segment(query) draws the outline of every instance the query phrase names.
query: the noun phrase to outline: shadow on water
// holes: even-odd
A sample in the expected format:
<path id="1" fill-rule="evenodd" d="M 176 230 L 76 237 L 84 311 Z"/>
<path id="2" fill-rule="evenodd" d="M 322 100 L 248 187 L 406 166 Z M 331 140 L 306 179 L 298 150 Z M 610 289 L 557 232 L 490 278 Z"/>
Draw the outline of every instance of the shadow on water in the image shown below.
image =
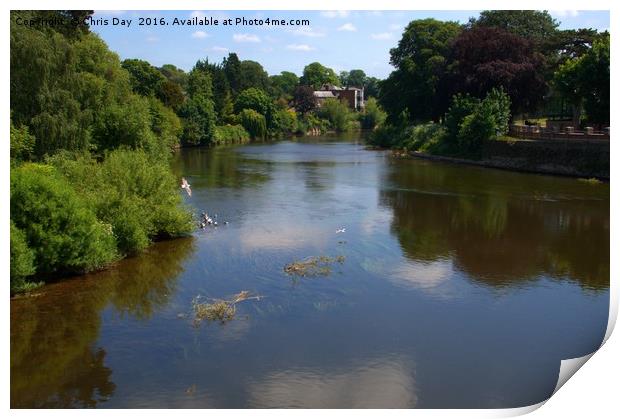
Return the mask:
<path id="1" fill-rule="evenodd" d="M 609 185 L 590 185 L 571 179 L 523 175 L 483 169 L 421 163 L 413 165 L 397 161 L 386 175 L 386 181 L 380 195 L 380 203 L 393 211 L 392 232 L 398 239 L 406 256 L 415 262 L 429 262 L 450 259 L 474 281 L 494 287 L 516 286 L 544 275 L 552 278 L 575 280 L 584 288 L 594 290 L 606 290 L 609 286 Z"/>
<path id="2" fill-rule="evenodd" d="M 40 295 L 12 299 L 11 307 L 11 408 L 50 408 L 93 407 L 113 396 L 116 386 L 111 380 L 112 371 L 105 366 L 106 351 L 96 346 L 100 331 L 102 310 L 110 305 L 120 314 L 143 320 L 149 319 L 156 310 L 167 303 L 175 288 L 178 275 L 183 271 L 183 263 L 194 251 L 193 239 L 187 238 L 157 243 L 142 254 L 122 261 L 108 271 L 86 275 L 78 279 L 64 281 L 45 287 Z"/>

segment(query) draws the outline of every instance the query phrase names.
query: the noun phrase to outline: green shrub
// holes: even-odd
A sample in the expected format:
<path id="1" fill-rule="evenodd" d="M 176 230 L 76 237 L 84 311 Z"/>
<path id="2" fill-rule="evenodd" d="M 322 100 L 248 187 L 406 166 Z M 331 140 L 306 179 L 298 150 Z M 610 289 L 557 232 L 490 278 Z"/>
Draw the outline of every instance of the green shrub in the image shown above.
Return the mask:
<path id="1" fill-rule="evenodd" d="M 476 98 L 472 97 L 469 95 L 458 94 L 452 97 L 452 101 L 445 118 L 445 124 L 448 136 L 448 140 L 456 142 L 459 132 L 461 123 L 465 117 L 473 113 L 479 104 L 481 102 Z"/>
<path id="2" fill-rule="evenodd" d="M 371 97 L 367 100 L 364 112 L 360 114 L 360 120 L 361 128 L 366 129 L 373 129 L 378 126 L 383 124 L 387 116 L 387 115 L 381 108 L 378 103 L 376 99 Z"/>
<path id="3" fill-rule="evenodd" d="M 317 111 L 319 116 L 329 121 L 331 127 L 335 130 L 340 132 L 345 131 L 350 128 L 349 121 L 351 120 L 352 116 L 350 109 L 346 104 L 336 99 L 327 99 Z"/>
<path id="4" fill-rule="evenodd" d="M 491 111 L 490 107 L 484 106 L 480 106 L 471 114 L 466 116 L 461 123 L 459 129 L 457 139 L 459 148 L 462 152 L 469 153 L 476 153 L 480 151 L 485 142 L 495 138 L 497 129 L 495 117 Z"/>
<path id="5" fill-rule="evenodd" d="M 24 232 L 16 227 L 11 219 L 10 226 L 10 285 L 11 293 L 28 291 L 40 284 L 30 282 L 26 279 L 36 272 L 34 261 L 35 255 L 28 246 Z"/>
<path id="6" fill-rule="evenodd" d="M 180 206 L 181 200 L 176 182 L 166 162 L 143 151 L 119 149 L 109 153 L 101 164 L 86 155 L 75 158 L 68 155 L 58 155 L 49 160 L 78 190 L 85 198 L 99 219 L 111 226 L 119 253 L 130 254 L 138 252 L 146 248 L 155 237 L 173 237 L 186 234 L 192 230 L 191 214 Z"/>
<path id="7" fill-rule="evenodd" d="M 30 159 L 33 155 L 35 144 L 35 140 L 34 136 L 30 134 L 27 126 L 22 126 L 18 128 L 15 127 L 11 118 L 10 127 L 10 157 L 16 161 L 21 161 Z"/>
<path id="8" fill-rule="evenodd" d="M 433 123 L 427 123 L 418 125 L 406 130 L 406 135 L 403 141 L 399 144 L 400 148 L 408 150 L 415 150 L 432 152 L 437 150 L 445 140 L 446 136 L 446 129 L 442 125 Z"/>
<path id="9" fill-rule="evenodd" d="M 272 136 L 277 137 L 289 134 L 296 131 L 297 127 L 297 116 L 295 111 L 291 109 L 279 109 L 273 113 L 273 120 L 271 129 L 270 129 Z"/>
<path id="10" fill-rule="evenodd" d="M 254 110 L 250 109 L 244 109 L 239 113 L 239 117 L 241 124 L 250 135 L 252 139 L 265 139 L 267 135 L 267 126 L 265 117 L 261 114 Z"/>
<path id="11" fill-rule="evenodd" d="M 217 126 L 215 129 L 213 143 L 217 145 L 231 144 L 238 143 L 242 143 L 246 142 L 250 140 L 250 136 L 248 132 L 240 125 L 226 125 L 224 126 Z"/>
<path id="12" fill-rule="evenodd" d="M 395 125 L 389 124 L 385 124 L 374 130 L 369 137 L 368 142 L 372 145 L 384 148 L 394 148 L 399 147 L 404 142 L 407 135 L 407 131 L 409 128 L 404 124 Z"/>
<path id="13" fill-rule="evenodd" d="M 508 133 L 509 123 L 511 116 L 510 108 L 511 106 L 511 101 L 509 96 L 501 89 L 497 89 L 493 88 L 487 95 L 480 105 L 485 106 L 492 115 L 494 119 L 496 128 L 496 135 L 499 136 L 504 135 Z"/>
<path id="14" fill-rule="evenodd" d="M 35 256 L 36 272 L 40 274 L 73 273 L 84 272 L 102 267 L 117 258 L 114 238 L 110 226 L 98 221 L 92 209 L 67 181 L 61 177 L 52 166 L 38 164 L 26 164 L 18 168 L 14 168 L 11 173 L 11 196 L 10 200 L 11 218 L 17 228 L 23 231 L 27 242 Z"/>

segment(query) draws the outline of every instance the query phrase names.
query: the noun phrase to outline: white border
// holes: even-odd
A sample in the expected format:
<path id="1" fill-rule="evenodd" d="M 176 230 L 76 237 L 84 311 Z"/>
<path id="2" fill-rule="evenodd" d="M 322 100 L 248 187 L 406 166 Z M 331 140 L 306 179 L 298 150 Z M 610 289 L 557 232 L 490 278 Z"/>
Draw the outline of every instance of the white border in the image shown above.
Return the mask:
<path id="1" fill-rule="evenodd" d="M 313 417 L 318 414 L 334 417 L 374 417 L 387 414 L 400 417 L 412 416 L 425 417 L 503 417 L 523 414 L 536 410 L 532 415 L 537 418 L 560 417 L 564 418 L 611 417 L 618 413 L 617 390 L 619 367 L 618 355 L 620 346 L 617 336 L 610 336 L 617 317 L 618 307 L 618 239 L 620 232 L 612 216 L 610 228 L 611 236 L 610 251 L 616 258 L 611 258 L 611 285 L 610 318 L 606 338 L 610 338 L 583 368 L 574 379 L 570 380 L 546 403 L 519 409 L 489 410 L 396 410 L 387 412 L 374 410 L 328 410 L 324 411 L 302 410 L 221 410 L 214 411 L 194 410 L 179 410 L 173 413 L 195 417 L 211 416 L 226 417 L 250 415 L 254 417 Z M 466 2 L 450 1 L 429 1 L 363 0 L 344 0 L 336 2 L 332 0 L 299 0 L 295 2 L 288 0 L 214 0 L 210 1 L 182 0 L 172 2 L 160 0 L 142 0 L 46 1 L 23 0 L 2 2 L 4 13 L 0 24 L 2 28 L 1 48 L 3 57 L 2 74 L 4 82 L 4 92 L 9 93 L 9 17 L 7 12 L 11 9 L 45 9 L 148 10 L 162 9 L 175 10 L 360 10 L 479 10 L 490 9 L 611 10 L 611 33 L 618 25 L 618 2 L 598 0 L 578 1 L 573 0 L 557 1 L 536 0 L 502 1 L 474 0 Z M 0 209 L 4 221 L 0 228 L 2 238 L 1 247 L 5 285 L 3 289 L 5 301 L 9 299 L 8 281 L 9 273 L 9 223 L 9 157 L 8 138 L 10 111 L 6 95 L 1 105 L 2 115 L 0 121 L 4 135 L 4 145 L 1 150 L 2 203 Z M 2 397 L 5 409 L 9 409 L 10 381 L 9 303 L 5 309 L 2 334 L 3 364 Z M 43 416 L 54 418 L 88 415 L 109 415 L 108 411 L 71 411 L 49 410 L 44 411 L 14 410 L 9 414 L 21 417 Z M 137 416 L 150 418 L 171 414 L 168 410 L 126 410 L 113 413 L 123 417 Z M 612 39 L 612 92 L 618 92 L 617 74 L 619 49 L 616 42 Z M 611 184 L 611 214 L 617 214 L 619 209 L 617 189 Z M 614 167 L 620 160 L 612 139 L 611 173 L 615 172 Z M 611 111 L 612 127 L 616 122 L 617 99 L 612 95 Z M 543 404 L 543 408 L 535 410 Z"/>

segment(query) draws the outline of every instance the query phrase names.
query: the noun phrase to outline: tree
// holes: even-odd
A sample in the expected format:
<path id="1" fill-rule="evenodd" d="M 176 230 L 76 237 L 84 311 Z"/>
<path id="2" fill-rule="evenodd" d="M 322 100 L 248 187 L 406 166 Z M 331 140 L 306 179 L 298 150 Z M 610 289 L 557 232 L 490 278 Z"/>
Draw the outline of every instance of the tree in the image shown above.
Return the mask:
<path id="1" fill-rule="evenodd" d="M 263 90 L 256 88 L 251 88 L 244 90 L 238 95 L 234 105 L 234 109 L 237 114 L 244 109 L 252 109 L 268 118 L 272 111 L 273 106 L 270 98 Z"/>
<path id="2" fill-rule="evenodd" d="M 364 71 L 360 69 L 354 69 L 349 72 L 346 81 L 346 87 L 354 87 L 363 88 L 366 83 L 367 77 Z"/>
<path id="3" fill-rule="evenodd" d="M 304 67 L 303 74 L 300 80 L 300 84 L 304 85 L 311 86 L 316 90 L 320 89 L 322 85 L 327 84 L 339 85 L 340 81 L 333 69 L 324 66 L 318 62 L 314 62 Z"/>
<path id="4" fill-rule="evenodd" d="M 371 98 L 367 100 L 365 106 L 364 111 L 360 116 L 360 120 L 361 128 L 366 129 L 373 129 L 377 126 L 382 124 L 385 121 L 386 115 L 385 113 L 378 104 L 376 99 L 371 97 Z"/>
<path id="5" fill-rule="evenodd" d="M 315 109 L 316 105 L 314 94 L 314 89 L 310 86 L 301 85 L 295 89 L 293 102 L 296 110 L 301 114 L 305 114 Z"/>
<path id="6" fill-rule="evenodd" d="M 474 26 L 473 28 L 465 30 L 455 39 L 452 48 L 452 67 L 454 72 L 451 76 L 450 85 L 453 92 L 465 92 L 482 99 L 493 88 L 502 88 L 510 96 L 513 113 L 531 111 L 535 110 L 541 103 L 547 91 L 543 69 L 544 57 L 534 49 L 531 42 L 520 36 L 495 27 Z"/>
<path id="7" fill-rule="evenodd" d="M 267 72 L 263 68 L 261 64 L 257 62 L 249 60 L 243 60 L 240 65 L 240 78 L 237 92 L 253 87 L 259 88 L 265 91 L 269 89 L 269 77 Z"/>
<path id="8" fill-rule="evenodd" d="M 167 79 L 179 85 L 183 90 L 186 86 L 187 78 L 187 74 L 182 70 L 171 64 L 164 64 L 159 70 Z"/>
<path id="9" fill-rule="evenodd" d="M 223 59 L 223 67 L 230 87 L 233 94 L 234 95 L 241 90 L 241 63 L 236 53 L 229 53 L 228 57 Z"/>
<path id="10" fill-rule="evenodd" d="M 166 80 L 164 76 L 154 67 L 150 65 L 147 61 L 136 59 L 126 59 L 121 63 L 122 67 L 128 71 L 130 75 L 130 81 L 133 91 L 144 96 L 156 96 L 161 90 L 161 86 Z"/>
<path id="11" fill-rule="evenodd" d="M 265 117 L 259 113 L 252 109 L 245 109 L 240 112 L 240 117 L 241 125 L 243 126 L 253 139 L 265 139 L 267 135 L 267 126 Z"/>
<path id="12" fill-rule="evenodd" d="M 373 97 L 378 98 L 380 94 L 379 87 L 380 80 L 374 77 L 367 77 L 366 82 L 364 86 L 364 94 L 365 98 L 368 98 Z"/>
<path id="13" fill-rule="evenodd" d="M 321 116 L 329 121 L 332 128 L 339 132 L 347 130 L 349 126 L 348 124 L 351 119 L 351 112 L 346 104 L 337 99 L 329 98 L 323 104 L 319 111 Z"/>
<path id="14" fill-rule="evenodd" d="M 180 109 L 179 113 L 184 121 L 184 129 L 182 137 L 183 143 L 190 145 L 207 144 L 211 141 L 214 133 L 216 118 L 216 114 L 213 101 L 212 84 L 210 74 L 202 69 L 199 64 L 189 73 L 187 90 L 190 97 Z"/>
<path id="15" fill-rule="evenodd" d="M 272 94 L 275 98 L 286 97 L 290 99 L 293 95 L 296 88 L 299 82 L 299 77 L 295 74 L 291 72 L 286 71 L 282 71 L 279 75 L 270 76 L 270 80 L 271 90 Z"/>
<path id="16" fill-rule="evenodd" d="M 473 26 L 494 27 L 503 29 L 509 32 L 530 40 L 537 47 L 543 47 L 546 41 L 556 34 L 559 24 L 547 11 L 527 10 L 486 10 L 481 12 L 479 18 L 469 22 Z"/>
<path id="17" fill-rule="evenodd" d="M 434 19 L 424 19 L 410 22 L 403 33 L 397 47 L 390 50 L 390 63 L 396 68 L 384 82 L 380 83 L 380 101 L 383 107 L 388 113 L 390 119 L 394 120 L 404 112 L 408 112 L 411 118 L 415 120 L 437 119 L 445 112 L 449 98 L 440 88 L 440 82 L 445 75 L 448 61 L 447 57 L 449 52 L 451 43 L 461 31 L 461 26 L 455 22 L 441 22 Z"/>
<path id="18" fill-rule="evenodd" d="M 169 80 L 165 80 L 161 85 L 157 97 L 167 106 L 174 110 L 176 113 L 185 100 L 185 98 L 181 86 L 175 82 Z"/>
<path id="19" fill-rule="evenodd" d="M 608 123 L 610 110 L 610 62 L 609 35 L 594 42 L 593 46 L 581 57 L 568 60 L 562 65 L 554 75 L 553 84 L 555 89 L 567 100 L 573 105 L 573 126 L 579 126 L 581 109 L 585 108 L 588 119 L 597 123 Z"/>

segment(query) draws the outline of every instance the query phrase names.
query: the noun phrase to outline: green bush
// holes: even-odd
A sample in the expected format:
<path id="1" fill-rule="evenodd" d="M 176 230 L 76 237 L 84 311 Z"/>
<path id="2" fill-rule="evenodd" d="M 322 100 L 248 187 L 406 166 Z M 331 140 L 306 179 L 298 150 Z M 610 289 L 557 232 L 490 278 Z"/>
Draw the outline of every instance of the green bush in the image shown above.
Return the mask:
<path id="1" fill-rule="evenodd" d="M 472 97 L 469 95 L 458 94 L 452 97 L 452 101 L 445 118 L 445 124 L 448 136 L 448 140 L 456 142 L 459 132 L 461 123 L 465 117 L 473 113 L 479 104 L 481 102 L 476 98 Z"/>
<path id="2" fill-rule="evenodd" d="M 406 130 L 406 135 L 399 145 L 399 148 L 402 148 L 406 150 L 415 150 L 431 152 L 437 151 L 445 140 L 446 136 L 446 129 L 442 125 L 433 123 L 427 123 L 418 125 Z"/>
<path id="3" fill-rule="evenodd" d="M 155 237 L 173 237 L 187 234 L 193 227 L 190 214 L 180 206 L 181 200 L 178 190 L 177 183 L 164 160 L 156 158 L 143 151 L 138 151 L 119 149 L 108 154 L 101 164 L 88 156 L 80 156 L 76 158 L 66 155 L 58 155 L 49 160 L 78 190 L 85 198 L 99 219 L 111 226 L 119 253 L 130 254 L 144 250 Z"/>
<path id="4" fill-rule="evenodd" d="M 279 137 L 285 135 L 295 132 L 297 128 L 297 116 L 295 111 L 291 109 L 279 109 L 273 113 L 273 119 L 272 126 L 270 130 L 271 136 L 275 137 Z"/>
<path id="5" fill-rule="evenodd" d="M 33 155 L 35 144 L 35 140 L 34 136 L 30 134 L 27 126 L 21 126 L 20 128 L 16 128 L 13 124 L 12 118 L 10 124 L 10 157 L 16 161 L 21 161 L 30 159 Z"/>
<path id="6" fill-rule="evenodd" d="M 405 124 L 398 125 L 386 124 L 379 127 L 373 131 L 369 137 L 368 142 L 373 146 L 385 148 L 395 148 L 400 146 L 404 141 L 406 137 L 406 131 L 408 128 Z"/>
<path id="7" fill-rule="evenodd" d="M 240 112 L 239 116 L 241 124 L 250 135 L 252 139 L 265 139 L 267 135 L 267 125 L 265 117 L 261 114 L 254 110 L 250 109 L 245 109 Z"/>
<path id="8" fill-rule="evenodd" d="M 497 89 L 493 88 L 487 95 L 480 105 L 486 107 L 487 107 L 489 112 L 491 113 L 494 119 L 496 128 L 496 135 L 499 136 L 504 135 L 508 133 L 509 123 L 511 116 L 510 108 L 511 106 L 511 101 L 509 96 L 501 88 Z"/>
<path id="9" fill-rule="evenodd" d="M 66 180 L 61 177 L 52 166 L 38 164 L 26 164 L 11 171 L 11 196 L 10 200 L 11 218 L 17 228 L 23 231 L 27 242 L 35 256 L 36 272 L 40 274 L 79 273 L 99 268 L 116 259 L 117 255 L 114 238 L 110 225 L 98 221 L 92 209 L 87 203 Z"/>
<path id="10" fill-rule="evenodd" d="M 367 100 L 364 112 L 360 114 L 360 120 L 361 128 L 366 129 L 372 129 L 383 124 L 385 120 L 387 115 L 381 108 L 378 103 L 376 99 L 371 97 Z"/>
<path id="11" fill-rule="evenodd" d="M 250 140 L 250 136 L 248 132 L 240 125 L 226 125 L 224 126 L 217 126 L 215 129 L 213 143 L 217 145 L 231 144 L 238 143 L 242 143 L 246 142 Z"/>
<path id="12" fill-rule="evenodd" d="M 40 284 L 28 282 L 27 278 L 36 272 L 34 261 L 35 255 L 28 246 L 24 232 L 16 227 L 11 219 L 10 226 L 10 285 L 11 293 L 26 291 Z"/>
<path id="13" fill-rule="evenodd" d="M 490 107 L 484 106 L 480 106 L 471 114 L 466 116 L 460 124 L 457 140 L 460 151 L 467 153 L 476 153 L 480 151 L 483 144 L 496 136 L 497 127 L 495 118 Z"/>
<path id="14" fill-rule="evenodd" d="M 349 122 L 351 121 L 352 115 L 348 106 L 344 103 L 336 99 L 327 99 L 317 111 L 319 116 L 329 121 L 331 127 L 335 130 L 340 132 L 345 131 L 350 128 Z"/>

